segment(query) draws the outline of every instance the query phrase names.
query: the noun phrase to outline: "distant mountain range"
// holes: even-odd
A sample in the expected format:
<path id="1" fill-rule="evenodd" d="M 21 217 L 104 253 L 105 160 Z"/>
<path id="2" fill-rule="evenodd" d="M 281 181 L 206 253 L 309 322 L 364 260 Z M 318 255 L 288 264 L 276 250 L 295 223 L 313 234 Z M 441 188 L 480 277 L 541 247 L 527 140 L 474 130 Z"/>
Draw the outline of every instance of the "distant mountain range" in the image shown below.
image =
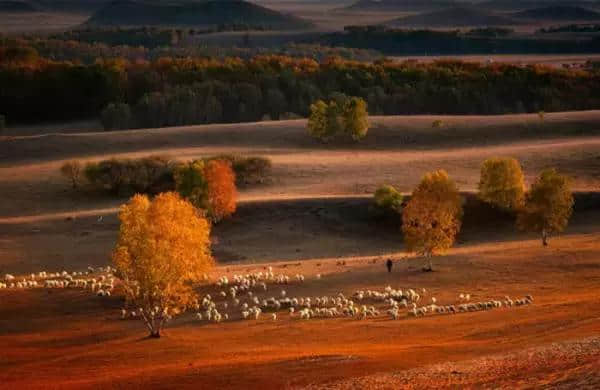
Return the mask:
<path id="1" fill-rule="evenodd" d="M 396 19 L 384 24 L 391 26 L 398 27 L 455 27 L 478 26 L 504 26 L 518 24 L 515 20 L 504 16 L 492 14 L 474 7 L 453 7 L 445 9 Z"/>
<path id="2" fill-rule="evenodd" d="M 581 21 L 600 20 L 600 13 L 585 8 L 573 6 L 548 6 L 550 7 L 535 8 L 522 11 L 511 15 L 513 17 L 523 19 L 534 20 L 577 21 Z"/>
<path id="3" fill-rule="evenodd" d="M 295 16 L 285 14 L 242 0 L 215 0 L 175 2 L 117 0 L 107 4 L 92 15 L 87 22 L 88 25 L 101 26 L 202 26 L 229 25 L 245 25 L 251 27 L 258 27 L 281 30 L 290 30 L 310 28 L 311 23 Z"/>
<path id="4" fill-rule="evenodd" d="M 34 12 L 38 9 L 34 5 L 30 3 L 25 1 L 13 0 L 0 0 L 0 12 L 9 13 L 21 13 Z"/>
<path id="5" fill-rule="evenodd" d="M 491 11 L 474 6 L 457 6 L 423 13 L 395 19 L 382 24 L 393 27 L 421 27 L 425 28 L 452 27 L 508 26 L 522 24 L 533 21 L 585 21 L 600 20 L 600 13 L 589 9 L 573 6 L 552 6 L 530 9 L 511 13 Z"/>
<path id="6" fill-rule="evenodd" d="M 437 10 L 445 8 L 468 6 L 474 6 L 480 9 L 504 11 L 506 12 L 554 6 L 566 6 L 596 9 L 600 9 L 600 0 L 480 0 L 391 0 L 359 0 L 346 8 L 347 10 L 376 12 L 377 11 L 418 11 Z"/>

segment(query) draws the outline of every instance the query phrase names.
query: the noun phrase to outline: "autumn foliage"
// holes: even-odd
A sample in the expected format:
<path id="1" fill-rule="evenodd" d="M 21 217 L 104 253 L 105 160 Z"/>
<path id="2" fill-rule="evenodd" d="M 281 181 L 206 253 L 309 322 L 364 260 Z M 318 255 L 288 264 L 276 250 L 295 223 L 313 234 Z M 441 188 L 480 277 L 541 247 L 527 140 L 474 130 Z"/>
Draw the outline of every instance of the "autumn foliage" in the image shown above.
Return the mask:
<path id="1" fill-rule="evenodd" d="M 414 190 L 410 199 L 404 208 L 402 216 L 403 223 L 402 228 L 404 235 L 404 242 L 408 250 L 415 252 L 428 258 L 428 267 L 424 270 L 431 270 L 431 256 L 451 247 L 461 227 L 461 221 L 463 213 L 462 200 L 456 185 L 444 170 L 439 170 L 425 175 L 420 183 Z"/>
<path id="2" fill-rule="evenodd" d="M 484 201 L 502 209 L 514 211 L 518 210 L 523 203 L 525 191 L 524 178 L 520 164 L 515 158 L 491 158 L 484 161 L 481 167 L 481 173 L 479 185 L 479 197 Z"/>
<path id="3" fill-rule="evenodd" d="M 204 175 L 208 184 L 207 191 L 207 197 L 209 208 L 209 216 L 215 221 L 219 221 L 232 215 L 235 211 L 238 194 L 235 182 L 235 175 L 229 162 L 224 160 L 213 160 L 206 163 L 204 169 Z"/>
<path id="4" fill-rule="evenodd" d="M 549 169 L 542 172 L 533 184 L 525 197 L 524 207 L 520 210 L 517 220 L 517 226 L 522 230 L 536 232 L 541 234 L 543 246 L 547 246 L 547 239 L 549 234 L 558 233 L 562 232 L 567 226 L 571 215 L 574 202 L 569 178 L 560 174 L 555 169 Z"/>
<path id="5" fill-rule="evenodd" d="M 198 208 L 206 211 L 207 215 L 213 222 L 217 222 L 233 214 L 236 210 L 237 194 L 237 190 L 235 182 L 235 174 L 229 162 L 225 160 L 210 160 L 208 161 L 198 160 L 186 164 L 182 164 L 176 168 L 174 174 L 177 191 L 185 198 Z"/>
<path id="6" fill-rule="evenodd" d="M 310 106 L 310 113 L 307 125 L 308 133 L 312 136 L 324 142 L 328 142 L 340 135 L 345 135 L 354 141 L 358 141 L 366 136 L 369 128 L 367 104 L 363 99 L 356 97 L 347 97 L 343 94 L 336 99 L 332 99 L 329 103 L 319 100 Z"/>
<path id="7" fill-rule="evenodd" d="M 158 337 L 163 326 L 171 317 L 185 311 L 196 298 L 191 283 L 197 280 L 214 265 L 210 250 L 210 223 L 201 216 L 195 207 L 175 193 L 170 192 L 160 194 L 151 201 L 146 195 L 134 195 L 127 204 L 122 206 L 119 214 L 120 226 L 118 241 L 113 253 L 112 259 L 122 281 L 128 303 L 137 309 L 147 326 L 151 336 Z"/>

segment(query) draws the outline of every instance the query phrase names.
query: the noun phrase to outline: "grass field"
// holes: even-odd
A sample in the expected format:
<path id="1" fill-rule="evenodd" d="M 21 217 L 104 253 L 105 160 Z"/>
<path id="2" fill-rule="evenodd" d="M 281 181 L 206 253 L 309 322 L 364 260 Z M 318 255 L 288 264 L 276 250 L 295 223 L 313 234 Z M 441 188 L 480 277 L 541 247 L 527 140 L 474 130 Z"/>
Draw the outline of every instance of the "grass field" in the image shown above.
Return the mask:
<path id="1" fill-rule="evenodd" d="M 307 275 L 306 282 L 285 285 L 288 296 L 352 295 L 356 289 L 424 288 L 442 304 L 456 303 L 459 293 L 470 293 L 474 301 L 533 295 L 534 304 L 506 309 L 390 320 L 387 315 L 365 320 L 343 318 L 302 321 L 282 312 L 277 319 L 241 320 L 239 310 L 229 308 L 230 320 L 217 325 L 196 321 L 190 313 L 177 318 L 159 340 L 149 340 L 140 321 L 120 320 L 121 294 L 101 298 L 78 290 L 0 290 L 0 383 L 9 388 L 305 388 L 449 388 L 458 386 L 506 388 L 546 387 L 593 388 L 600 386 L 600 316 L 600 201 L 600 111 L 544 114 L 479 117 L 373 117 L 371 133 L 359 144 L 323 145 L 305 135 L 305 120 L 94 133 L 92 124 L 81 124 L 87 131 L 77 132 L 73 125 L 29 128 L 9 129 L 0 139 L 0 186 L 5 196 L 0 204 L 0 274 L 22 275 L 40 271 L 84 270 L 89 266 L 106 266 L 118 232 L 117 207 L 126 200 L 73 192 L 57 170 L 66 159 L 93 160 L 161 154 L 188 159 L 228 152 L 269 157 L 274 165 L 269 182 L 241 190 L 238 213 L 213 229 L 213 250 L 219 264 L 210 277 L 265 270 L 270 264 L 276 273 Z M 478 182 L 480 162 L 490 156 L 514 156 L 521 161 L 528 184 L 542 168 L 555 167 L 573 177 L 578 200 L 569 229 L 544 249 L 536 236 L 515 231 L 511 218 L 480 209 L 472 194 Z M 434 260 L 435 273 L 421 273 L 423 260 L 405 252 L 398 227 L 377 222 L 369 215 L 370 196 L 376 187 L 387 182 L 408 193 L 426 171 L 445 168 L 468 197 L 464 225 L 455 248 Z M 270 285 L 262 297 L 277 295 L 283 286 Z M 383 264 L 388 257 L 397 261 L 390 275 Z M 218 287 L 202 287 L 217 297 Z M 431 126 L 438 118 L 444 123 L 440 129 Z"/>

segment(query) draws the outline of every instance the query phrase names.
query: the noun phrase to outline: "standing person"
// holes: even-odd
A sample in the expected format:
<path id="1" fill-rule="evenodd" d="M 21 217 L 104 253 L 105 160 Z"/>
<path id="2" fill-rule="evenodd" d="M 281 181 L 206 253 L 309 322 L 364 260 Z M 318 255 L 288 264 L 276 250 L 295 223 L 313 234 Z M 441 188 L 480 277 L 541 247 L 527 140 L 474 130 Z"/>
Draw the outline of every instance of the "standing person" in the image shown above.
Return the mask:
<path id="1" fill-rule="evenodd" d="M 393 262 L 390 257 L 390 259 L 387 260 L 386 264 L 387 270 L 388 268 L 388 273 L 391 273 L 393 264 Z"/>

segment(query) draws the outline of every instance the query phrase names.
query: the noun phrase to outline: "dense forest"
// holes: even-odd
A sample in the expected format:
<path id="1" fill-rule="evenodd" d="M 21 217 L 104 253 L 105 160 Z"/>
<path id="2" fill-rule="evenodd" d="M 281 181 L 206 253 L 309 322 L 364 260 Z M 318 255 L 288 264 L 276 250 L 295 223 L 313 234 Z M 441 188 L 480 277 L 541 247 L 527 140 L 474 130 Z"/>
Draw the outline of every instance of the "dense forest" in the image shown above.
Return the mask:
<path id="1" fill-rule="evenodd" d="M 337 47 L 367 48 L 379 51 L 387 55 L 433 55 L 474 54 L 533 54 L 590 53 L 600 53 L 600 37 L 561 39 L 540 39 L 530 36 L 510 36 L 509 32 L 491 35 L 494 31 L 490 29 L 482 29 L 479 33 L 475 30 L 464 32 L 457 30 L 450 31 L 422 30 L 390 29 L 379 26 L 347 26 L 344 32 L 335 32 L 323 35 L 313 40 L 313 43 Z"/>
<path id="2" fill-rule="evenodd" d="M 537 66 L 523 67 L 505 64 L 480 64 L 455 61 L 440 61 L 429 63 L 380 61 L 368 62 L 349 61 L 334 57 L 319 62 L 313 59 L 282 56 L 257 56 L 250 59 L 165 58 L 131 61 L 124 59 L 99 60 L 89 64 L 77 62 L 52 60 L 41 57 L 31 47 L 2 47 L 0 51 L 0 106 L 9 123 L 98 117 L 110 103 L 114 103 L 106 114 L 122 114 L 127 118 L 125 127 L 152 127 L 198 123 L 239 122 L 307 116 L 311 102 L 339 94 L 361 97 L 367 101 L 370 114 L 492 114 L 600 108 L 600 73 L 596 70 L 560 70 Z"/>

